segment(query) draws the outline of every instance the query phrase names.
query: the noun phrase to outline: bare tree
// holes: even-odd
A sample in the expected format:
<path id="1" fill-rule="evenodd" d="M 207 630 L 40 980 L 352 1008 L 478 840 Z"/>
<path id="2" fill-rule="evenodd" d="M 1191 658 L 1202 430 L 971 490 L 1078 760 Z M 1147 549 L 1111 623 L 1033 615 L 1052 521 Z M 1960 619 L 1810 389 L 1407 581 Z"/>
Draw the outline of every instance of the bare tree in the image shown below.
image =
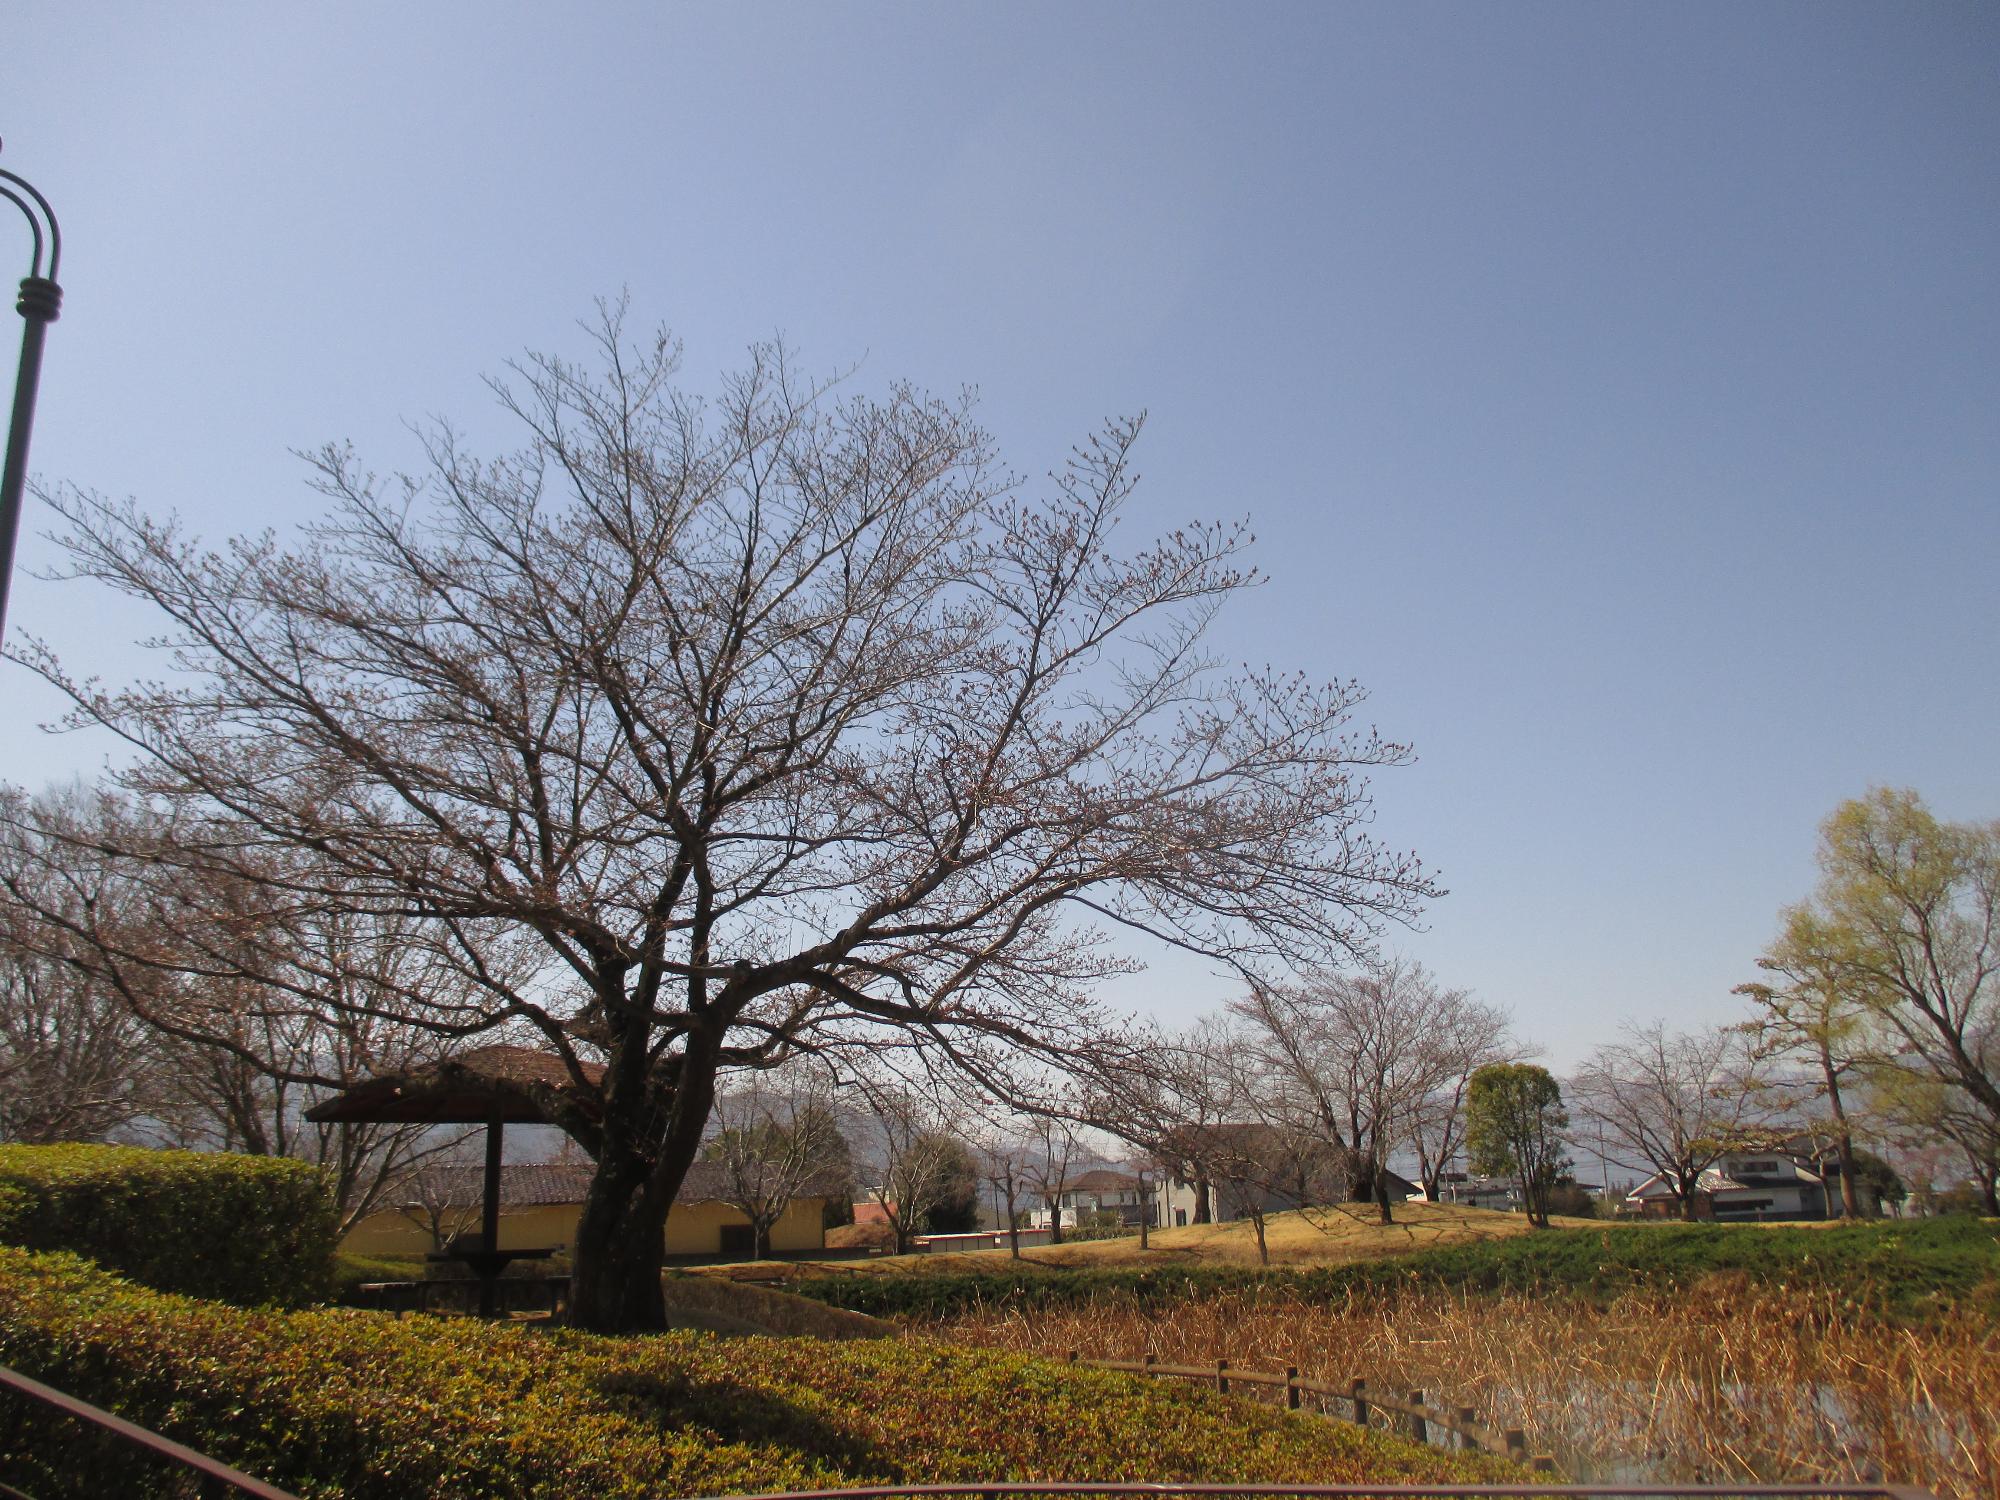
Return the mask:
<path id="1" fill-rule="evenodd" d="M 1295 985 L 1257 985 L 1230 1009 L 1248 1025 L 1277 1088 L 1298 1106 L 1290 1128 L 1315 1133 L 1329 1150 L 1346 1149 L 1353 1154 L 1355 1188 L 1374 1201 L 1383 1224 L 1393 1220 L 1388 1174 L 1388 1156 L 1407 1140 L 1438 1154 L 1423 1165 L 1436 1176 L 1460 1134 L 1459 1111 L 1469 1073 L 1504 1045 L 1506 1018 L 1472 1000 L 1467 991 L 1443 987 L 1420 965 L 1394 958 L 1363 972 L 1320 975 Z"/>
<path id="2" fill-rule="evenodd" d="M 863 1074 L 854 1082 L 874 1134 L 866 1153 L 872 1166 L 870 1194 L 893 1230 L 896 1254 L 906 1254 L 914 1237 L 925 1229 L 932 1213 L 948 1200 L 958 1186 L 954 1179 L 968 1153 L 961 1138 L 962 1109 L 947 1093 L 892 1076 Z"/>
<path id="3" fill-rule="evenodd" d="M 1467 1129 L 1466 1104 L 1471 1077 L 1483 1067 L 1520 1060 L 1525 1050 L 1511 1035 L 1508 1013 L 1474 999 L 1466 991 L 1439 990 L 1438 1004 L 1419 1033 L 1414 1102 L 1408 1113 L 1404 1134 L 1418 1161 L 1419 1178 L 1431 1203 L 1439 1201 L 1444 1177 L 1451 1161 L 1465 1149 Z"/>
<path id="4" fill-rule="evenodd" d="M 1020 1224 L 1021 1204 L 1032 1190 L 1028 1174 L 1035 1147 L 1012 1121 L 987 1122 L 978 1131 L 973 1145 L 983 1180 L 993 1189 L 997 1219 L 1008 1233 L 1010 1253 L 1013 1258 L 1020 1258 Z"/>
<path id="5" fill-rule="evenodd" d="M 753 1257 L 761 1259 L 769 1253 L 770 1233 L 794 1200 L 834 1174 L 848 1159 L 848 1146 L 838 1126 L 828 1079 L 804 1062 L 750 1078 L 742 1086 L 719 1093 L 715 1110 L 716 1131 L 703 1150 L 704 1158 L 720 1167 L 725 1200 L 745 1214 L 752 1227 Z"/>
<path id="6" fill-rule="evenodd" d="M 1213 1057 L 1229 1045 L 1225 1020 L 1205 1016 L 1180 1037 L 1152 1036 L 1135 1051 L 1144 1063 L 1121 1069 L 1093 1111 L 1093 1123 L 1156 1164 L 1163 1181 L 1193 1189 L 1193 1224 L 1210 1223 L 1214 1205 L 1214 1183 L 1210 1173 L 1208 1144 L 1210 1128 L 1223 1122 L 1222 1112 L 1228 1105 L 1227 1090 L 1219 1085 Z"/>
<path id="7" fill-rule="evenodd" d="M 1062 1243 L 1062 1198 L 1080 1150 L 1080 1142 L 1074 1122 L 1054 1114 L 1045 1113 L 1032 1116 L 1027 1125 L 1029 1148 L 1023 1163 L 1023 1175 L 1030 1189 L 1042 1203 L 1049 1217 L 1050 1244 Z"/>
<path id="8" fill-rule="evenodd" d="M 1249 1220 L 1262 1264 L 1269 1264 L 1267 1225 L 1271 1212 L 1301 1208 L 1345 1195 L 1350 1185 L 1351 1151 L 1328 1144 L 1316 1130 L 1300 1124 L 1301 1112 L 1286 1090 L 1287 1077 L 1273 1069 L 1259 1038 L 1246 1027 L 1212 1017 L 1190 1029 L 1169 1055 L 1169 1112 L 1165 1117 L 1164 1148 L 1187 1161 L 1196 1178 L 1214 1195 L 1217 1218 Z"/>
<path id="9" fill-rule="evenodd" d="M 597 1164 L 577 1231 L 573 1317 L 600 1331 L 660 1324 L 663 1222 L 706 1131 L 720 1073 L 886 1035 L 913 1037 L 1009 1097 L 1012 1058 L 1087 1067 L 1113 1025 L 1091 996 L 1099 979 L 1131 967 L 1106 931 L 1137 931 L 1251 973 L 1332 964 L 1435 892 L 1420 866 L 1370 841 L 1366 773 L 1404 761 L 1406 748 L 1349 728 L 1359 688 L 1216 670 L 1201 642 L 1214 613 L 1245 584 L 1243 527 L 1193 524 L 1131 551 L 1113 544 L 1141 422 L 1113 422 L 1033 493 L 1000 472 L 967 407 L 898 388 L 876 402 L 802 380 L 782 347 L 760 347 L 711 403 L 679 390 L 669 341 L 630 345 L 607 313 L 596 370 L 535 356 L 496 389 L 528 435 L 522 451 L 481 461 L 446 427 L 430 434 L 426 474 L 384 485 L 338 448 L 315 460 L 333 514 L 293 543 L 257 536 L 207 550 L 170 523 L 68 488 L 41 495 L 63 520 L 69 569 L 156 607 L 177 669 L 163 680 L 103 691 L 32 641 L 8 649 L 136 752 L 124 786 L 172 812 L 174 840 L 131 855 L 132 878 L 157 882 L 220 871 L 255 888 L 269 915 L 324 908 L 412 918 L 484 998 L 475 1013 L 412 1012 L 452 1035 L 525 1025 L 568 1065 L 570 1087 L 546 1090 L 545 1108 Z M 522 937 L 542 954 L 526 980 L 490 970 L 482 958 L 495 933 Z"/>
<path id="10" fill-rule="evenodd" d="M 0 825 L 0 889 L 11 944 L 25 966 L 54 967 L 72 989 L 102 1002 L 76 1017 L 69 1045 L 86 1047 L 93 1027 L 115 1042 L 136 1033 L 145 1045 L 129 1063 L 146 1088 L 149 1134 L 182 1145 L 304 1159 L 326 1168 L 345 1228 L 374 1209 L 394 1181 L 457 1139 L 459 1133 L 416 1124 L 320 1124 L 305 1118 L 311 1105 L 371 1074 L 413 1066 L 436 1056 L 443 1044 L 437 1030 L 415 1018 L 414 1007 L 449 1016 L 469 988 L 457 966 L 436 961 L 422 923 L 389 912 L 319 905 L 273 912 L 256 885 L 218 870 L 152 872 L 144 862 L 172 848 L 174 825 L 115 793 L 47 798 Z"/>
<path id="11" fill-rule="evenodd" d="M 1768 1144 L 1772 1133 L 1762 1115 L 1765 1099 L 1758 1085 L 1763 1066 L 1749 1037 L 1738 1027 L 1726 1026 L 1688 1033 L 1672 1032 L 1661 1022 L 1625 1026 L 1621 1041 L 1599 1047 L 1569 1085 L 1569 1097 L 1599 1128 L 1614 1163 L 1629 1170 L 1657 1175 L 1673 1194 L 1683 1218 L 1693 1219 L 1703 1173 L 1730 1152 Z"/>
<path id="12" fill-rule="evenodd" d="M 1904 1064 L 1885 1063 L 1869 1068 L 1864 1079 L 1869 1110 L 1894 1144 L 1918 1153 L 1943 1151 L 1959 1158 L 1988 1216 L 2000 1216 L 2000 1127 L 1980 1101 L 1958 1086 L 1937 1077 L 1935 1071 L 1919 1063 Z"/>
<path id="13" fill-rule="evenodd" d="M 79 960 L 74 939 L 45 927 L 33 908 L 53 904 L 77 918 L 81 899 L 74 882 L 30 857 L 12 828 L 0 828 L 0 1137 L 30 1143 L 101 1140 L 141 1118 L 162 1113 L 166 1077 L 158 1039 L 131 1012 L 111 987 Z M 87 801 L 85 793 L 73 790 L 47 799 L 57 805 Z M 5 894 L 25 881 L 34 893 L 26 902 Z"/>
<path id="14" fill-rule="evenodd" d="M 1155 1154 L 1141 1148 L 1126 1156 L 1124 1167 L 1136 1180 L 1139 1205 L 1137 1225 L 1141 1250 L 1150 1249 L 1150 1231 L 1153 1226 L 1155 1213 L 1154 1190 L 1165 1169 Z"/>
<path id="15" fill-rule="evenodd" d="M 483 1188 L 481 1170 L 465 1151 L 462 1143 L 456 1143 L 435 1155 L 425 1167 L 404 1173 L 393 1192 L 399 1214 L 419 1226 L 430 1238 L 433 1252 L 444 1253 L 459 1237 L 469 1235 L 482 1226 Z"/>

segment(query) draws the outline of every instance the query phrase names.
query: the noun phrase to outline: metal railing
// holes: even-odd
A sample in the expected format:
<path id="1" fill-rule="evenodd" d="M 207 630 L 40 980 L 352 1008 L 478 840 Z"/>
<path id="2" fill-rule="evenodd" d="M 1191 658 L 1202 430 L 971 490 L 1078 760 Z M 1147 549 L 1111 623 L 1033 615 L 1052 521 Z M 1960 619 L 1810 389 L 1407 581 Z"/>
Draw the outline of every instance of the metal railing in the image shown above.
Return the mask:
<path id="1" fill-rule="evenodd" d="M 1262 1497 L 1408 1497 L 1432 1500 L 1504 1500 L 1504 1496 L 1530 1500 L 1666 1500 L 1670 1497 L 1710 1500 L 1732 1497 L 1760 1500 L 1937 1500 L 1929 1491 L 1910 1486 L 1821 1484 L 1779 1485 L 1732 1484 L 1596 1485 L 1525 1484 L 1504 1486 L 1396 1484 L 1352 1485 L 1065 1482 L 1000 1482 L 885 1486 L 778 1492 L 749 1496 L 706 1497 L 710 1500 L 906 1500 L 933 1500 L 937 1497 L 965 1497 L 970 1500 L 1007 1500 L 1011 1497 L 1074 1496 L 1115 1497 L 1219 1497 L 1258 1500 Z"/>
<path id="2" fill-rule="evenodd" d="M 1135 1483 L 1080 1481 L 995 1481 L 970 1483 L 873 1486 L 710 1497 L 714 1500 L 940 1500 L 940 1496 L 1008 1500 L 1012 1497 L 1214 1497 L 1218 1500 L 1263 1500 L 1263 1496 L 1329 1500 L 1333 1497 L 1408 1497 L 1412 1500 L 1605 1500 L 1666 1500 L 1670 1497 L 1738 1497 L 1753 1500 L 1937 1500 L 1930 1492 L 1914 1486 L 1825 1484 L 1493 1485 L 1374 1484 L 1370 1485 Z M 0 1389 L 87 1425 L 146 1458 L 176 1467 L 193 1479 L 199 1500 L 224 1500 L 233 1494 L 256 1500 L 299 1500 L 295 1495 L 90 1404 L 1 1366 Z M 1145 1370 L 1153 1374 L 1269 1384 L 1275 1377 L 1221 1366 L 1220 1371 L 1127 1362 L 1094 1362 L 1102 1367 Z M 1290 1406 L 1293 1394 L 1332 1389 L 1288 1375 L 1274 1380 L 1286 1387 Z M 1430 1416 L 1432 1409 L 1418 1403 L 1372 1401 L 1371 1406 Z M 0 1498 L 28 1500 L 32 1497 L 0 1480 Z"/>
<path id="3" fill-rule="evenodd" d="M 254 1500 L 298 1500 L 292 1494 L 90 1404 L 4 1367 L 0 1367 L 0 1391 L 27 1399 L 116 1440 L 134 1453 L 175 1468 L 192 1477 L 199 1500 L 221 1500 L 232 1495 L 247 1496 Z M 24 1493 L 0 1482 L 0 1495 L 20 1496 Z"/>

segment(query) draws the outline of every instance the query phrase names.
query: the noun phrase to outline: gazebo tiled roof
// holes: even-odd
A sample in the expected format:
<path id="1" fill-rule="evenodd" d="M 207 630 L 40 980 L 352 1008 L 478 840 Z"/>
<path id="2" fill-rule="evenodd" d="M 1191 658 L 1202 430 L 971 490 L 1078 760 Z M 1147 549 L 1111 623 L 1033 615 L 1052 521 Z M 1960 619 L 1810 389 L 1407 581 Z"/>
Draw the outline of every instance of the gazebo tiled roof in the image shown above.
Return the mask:
<path id="1" fill-rule="evenodd" d="M 573 1090 L 577 1081 L 560 1055 L 542 1049 L 508 1044 L 496 1044 L 473 1049 L 410 1069 L 366 1079 L 306 1112 L 309 1119 L 320 1122 L 454 1123 L 546 1123 L 550 1117 L 543 1101 L 549 1093 Z M 602 1066 L 586 1062 L 577 1065 L 586 1084 L 595 1084 L 602 1076 Z"/>

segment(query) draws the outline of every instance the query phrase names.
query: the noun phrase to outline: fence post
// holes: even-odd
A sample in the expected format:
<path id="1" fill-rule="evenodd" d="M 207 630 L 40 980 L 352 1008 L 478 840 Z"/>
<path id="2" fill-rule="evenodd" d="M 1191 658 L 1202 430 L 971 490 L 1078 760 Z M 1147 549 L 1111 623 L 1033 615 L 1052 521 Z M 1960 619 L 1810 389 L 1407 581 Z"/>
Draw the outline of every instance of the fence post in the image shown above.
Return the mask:
<path id="1" fill-rule="evenodd" d="M 1505 1430 L 1504 1437 L 1508 1456 L 1518 1462 L 1525 1462 L 1526 1454 L 1525 1434 L 1522 1428 L 1509 1428 Z"/>
<path id="2" fill-rule="evenodd" d="M 1297 1411 L 1301 1405 L 1301 1393 L 1298 1386 L 1298 1367 L 1292 1365 L 1285 1368 L 1286 1384 L 1286 1404 L 1288 1410 Z"/>
<path id="3" fill-rule="evenodd" d="M 1154 1367 L 1157 1363 L 1157 1356 L 1151 1353 L 1147 1353 L 1142 1358 L 1142 1375 L 1149 1378 L 1154 1374 Z"/>
<path id="4" fill-rule="evenodd" d="M 1461 1406 L 1456 1410 L 1459 1424 L 1458 1445 L 1461 1451 L 1475 1447 L 1469 1431 L 1476 1423 L 1476 1410 L 1469 1406 Z"/>
<path id="5" fill-rule="evenodd" d="M 1532 1461 L 1532 1468 L 1537 1472 L 1551 1474 L 1555 1472 L 1555 1463 L 1551 1456 L 1541 1455 L 1535 1457 Z"/>
<path id="6" fill-rule="evenodd" d="M 1229 1360 L 1218 1358 L 1215 1363 L 1216 1369 L 1216 1388 L 1218 1392 L 1227 1393 L 1229 1389 L 1229 1382 L 1226 1373 L 1229 1367 Z"/>
<path id="7" fill-rule="evenodd" d="M 1419 1444 L 1428 1444 L 1428 1428 L 1426 1419 L 1422 1414 L 1425 1393 L 1420 1390 L 1414 1390 L 1409 1393 L 1409 1401 L 1415 1409 L 1410 1415 L 1410 1435 L 1413 1441 Z"/>
<path id="8" fill-rule="evenodd" d="M 1354 1414 L 1353 1421 L 1365 1427 L 1369 1422 L 1369 1410 L 1366 1398 L 1366 1380 L 1361 1378 L 1354 1378 L 1351 1383 L 1350 1391 Z"/>
<path id="9" fill-rule="evenodd" d="M 1079 1362 L 1080 1356 L 1080 1351 L 1072 1347 L 1067 1354 L 1067 1362 L 1071 1364 L 1075 1364 Z"/>

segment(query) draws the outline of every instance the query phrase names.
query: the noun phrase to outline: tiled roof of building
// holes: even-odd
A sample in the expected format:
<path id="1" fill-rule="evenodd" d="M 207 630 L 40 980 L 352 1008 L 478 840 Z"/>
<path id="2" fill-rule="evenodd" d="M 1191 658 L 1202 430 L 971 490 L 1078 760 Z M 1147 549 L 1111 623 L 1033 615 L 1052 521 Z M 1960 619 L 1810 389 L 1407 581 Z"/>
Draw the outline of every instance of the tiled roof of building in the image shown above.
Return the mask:
<path id="1" fill-rule="evenodd" d="M 582 1204 L 595 1169 L 588 1163 L 536 1163 L 506 1165 L 501 1168 L 501 1206 L 506 1209 Z M 482 1202 L 483 1170 L 475 1165 L 450 1165 L 422 1169 L 398 1196 L 402 1202 L 473 1206 Z M 675 1201 L 684 1204 L 725 1200 L 727 1189 L 724 1169 L 716 1163 L 696 1162 L 688 1170 Z M 832 1183 L 815 1179 L 804 1183 L 796 1198 L 825 1197 L 839 1190 Z"/>
<path id="2" fill-rule="evenodd" d="M 1110 1169 L 1100 1168 L 1087 1171 L 1063 1184 L 1064 1191 L 1109 1192 L 1136 1190 L 1139 1184 L 1137 1176 L 1123 1173 Z"/>

